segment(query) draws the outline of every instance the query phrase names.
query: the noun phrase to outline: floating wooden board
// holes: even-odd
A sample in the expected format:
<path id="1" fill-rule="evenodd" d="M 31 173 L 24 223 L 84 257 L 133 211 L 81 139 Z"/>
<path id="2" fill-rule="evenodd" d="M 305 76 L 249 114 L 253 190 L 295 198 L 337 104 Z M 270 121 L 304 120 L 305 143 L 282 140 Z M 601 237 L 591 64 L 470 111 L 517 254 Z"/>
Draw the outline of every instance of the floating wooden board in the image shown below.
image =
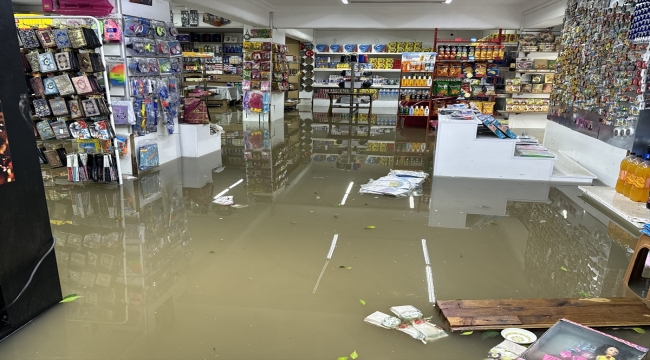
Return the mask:
<path id="1" fill-rule="evenodd" d="M 437 305 L 452 331 L 482 330 L 503 329 L 511 327 L 534 329 L 549 328 L 561 319 L 567 319 L 591 327 L 650 326 L 650 309 L 639 298 L 604 298 L 600 299 L 540 299 L 518 300 L 464 300 L 438 301 Z"/>

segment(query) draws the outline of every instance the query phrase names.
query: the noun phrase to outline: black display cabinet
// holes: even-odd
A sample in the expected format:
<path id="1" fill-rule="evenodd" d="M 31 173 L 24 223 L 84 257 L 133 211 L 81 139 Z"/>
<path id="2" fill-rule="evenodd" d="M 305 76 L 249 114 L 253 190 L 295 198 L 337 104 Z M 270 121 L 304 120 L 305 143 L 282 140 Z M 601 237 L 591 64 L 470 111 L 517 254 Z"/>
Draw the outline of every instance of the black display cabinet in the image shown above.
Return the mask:
<path id="1" fill-rule="evenodd" d="M 18 41 L 14 19 L 11 0 L 0 0 L 0 33 L 8 35 L 0 42 L 0 105 L 3 111 L 0 120 L 0 340 L 12 333 L 61 300 L 61 292 L 54 250 L 48 253 L 53 241 L 38 157 L 35 145 L 34 125 L 29 116 L 29 100 L 24 98 L 27 90 Z M 29 286 L 15 303 L 7 309 L 2 310 L 14 301 L 28 282 Z M 30 276 L 41 259 L 41 263 L 30 282 Z"/>

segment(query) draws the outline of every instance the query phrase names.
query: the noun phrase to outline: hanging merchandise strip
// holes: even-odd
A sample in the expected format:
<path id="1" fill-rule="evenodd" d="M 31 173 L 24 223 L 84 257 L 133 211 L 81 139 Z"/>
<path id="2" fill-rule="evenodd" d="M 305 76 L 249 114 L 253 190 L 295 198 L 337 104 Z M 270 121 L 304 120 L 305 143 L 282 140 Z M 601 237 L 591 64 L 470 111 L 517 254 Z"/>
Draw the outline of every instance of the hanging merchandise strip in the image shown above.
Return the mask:
<path id="1" fill-rule="evenodd" d="M 125 114 L 127 118 L 126 124 L 132 125 L 133 133 L 137 136 L 141 136 L 158 131 L 158 125 L 163 123 L 169 135 L 174 134 L 175 119 L 178 115 L 181 102 L 179 76 L 182 71 L 182 48 L 176 38 L 178 32 L 172 22 L 163 22 L 139 17 L 125 16 L 121 18 L 112 17 L 104 19 L 104 24 L 123 23 L 123 33 L 119 36 L 114 36 L 114 32 L 105 32 L 105 41 L 124 42 L 126 53 L 126 75 L 129 79 L 125 82 L 129 90 L 127 98 L 131 100 L 131 107 Z M 114 26 L 119 29 L 119 24 Z"/>
<path id="2" fill-rule="evenodd" d="M 243 43 L 244 57 L 244 62 L 242 88 L 244 95 L 242 102 L 244 111 L 268 114 L 270 109 L 270 98 L 272 71 L 272 52 L 274 44 L 270 42 L 256 42 L 246 41 Z"/>
<path id="3" fill-rule="evenodd" d="M 120 165 L 111 160 L 115 155 L 116 148 L 113 115 L 110 109 L 110 95 L 106 93 L 104 84 L 108 83 L 103 50 L 98 32 L 101 27 L 97 19 L 84 16 L 75 17 L 61 16 L 52 19 L 51 24 L 28 28 L 23 26 L 17 29 L 28 91 L 27 98 L 32 108 L 32 117 L 39 142 L 39 161 L 50 169 L 68 167 L 68 182 L 83 182 L 91 180 L 105 182 L 117 181 L 122 182 Z M 80 157 L 90 157 L 107 158 L 101 163 L 107 168 L 104 175 L 93 177 L 78 169 L 82 168 Z M 44 17 L 17 17 L 17 19 L 44 19 Z"/>
<path id="4" fill-rule="evenodd" d="M 633 4 L 609 6 L 609 1 L 570 0 L 567 6 L 564 28 L 561 41 L 561 50 L 557 63 L 557 72 L 554 81 L 551 99 L 549 119 L 580 132 L 622 148 L 630 148 L 632 144 L 640 110 L 645 107 L 643 96 L 646 86 L 642 76 L 648 68 L 644 56 L 648 48 L 647 44 L 629 44 L 628 38 L 636 36 L 629 30 L 639 19 L 633 17 Z"/>

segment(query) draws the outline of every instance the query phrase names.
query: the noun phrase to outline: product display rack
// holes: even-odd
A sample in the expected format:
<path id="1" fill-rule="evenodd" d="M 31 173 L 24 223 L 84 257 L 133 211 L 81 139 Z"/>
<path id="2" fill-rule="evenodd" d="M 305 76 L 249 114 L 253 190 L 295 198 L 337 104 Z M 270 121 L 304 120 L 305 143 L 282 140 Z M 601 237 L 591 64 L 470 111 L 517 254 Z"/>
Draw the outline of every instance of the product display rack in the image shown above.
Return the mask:
<path id="1" fill-rule="evenodd" d="M 86 183 L 90 181 L 97 181 L 94 170 L 89 166 L 83 171 L 84 164 L 64 164 L 62 153 L 69 156 L 65 157 L 70 162 L 73 155 L 80 163 L 82 159 L 81 154 L 105 154 L 103 162 L 110 162 L 111 175 L 105 172 L 101 176 L 104 182 L 116 181 L 122 184 L 122 174 L 118 151 L 118 143 L 115 137 L 115 123 L 110 109 L 111 95 L 107 88 L 109 82 L 103 47 L 101 43 L 102 36 L 98 32 L 102 27 L 97 19 L 89 16 L 57 16 L 56 18 L 39 16 L 16 16 L 15 19 L 30 19 L 53 20 L 61 29 L 66 31 L 64 41 L 68 41 L 68 47 L 62 47 L 61 41 L 55 42 L 53 35 L 45 41 L 51 41 L 52 45 L 44 48 L 40 37 L 30 44 L 21 39 L 21 51 L 44 54 L 56 51 L 60 54 L 66 53 L 76 58 L 82 53 L 92 53 L 100 55 L 96 60 L 99 64 L 85 65 L 85 72 L 78 72 L 72 69 L 60 70 L 62 63 L 52 55 L 53 68 L 41 73 L 50 77 L 67 76 L 70 90 L 67 95 L 62 95 L 58 89 L 50 95 L 46 94 L 38 96 L 32 93 L 32 105 L 34 100 L 44 101 L 43 105 L 49 109 L 53 105 L 53 101 L 60 101 L 65 112 L 55 116 L 52 108 L 45 117 L 38 117 L 39 113 L 34 107 L 34 118 L 51 124 L 41 129 L 49 128 L 56 140 L 42 138 L 45 133 L 40 132 L 39 148 L 55 154 L 59 161 L 53 167 L 44 152 L 40 158 L 44 174 L 52 179 L 52 183 L 57 183 L 59 178 L 68 177 L 62 183 Z M 88 50 L 81 50 L 77 47 L 73 47 L 66 30 L 80 27 L 92 28 L 99 42 L 98 46 Z M 99 73 L 104 86 L 86 95 L 79 95 L 79 89 L 70 82 L 70 78 L 78 75 L 85 76 Z M 99 101 L 104 103 L 102 114 L 89 115 L 86 100 L 96 101 L 94 105 L 98 110 Z M 70 107 L 73 102 L 79 109 L 79 116 L 74 118 Z M 87 122 L 96 128 L 97 135 L 88 133 Z M 31 68 L 33 72 L 26 76 L 42 77 L 37 70 Z M 65 125 L 54 130 L 50 125 L 56 123 Z M 80 131 L 71 132 L 69 127 L 73 125 Z M 61 151 L 55 149 L 56 144 L 64 144 L 57 149 L 66 149 Z M 71 64 L 72 59 L 68 57 L 65 64 Z M 35 90 L 28 80 L 28 89 Z M 100 64 L 105 69 L 102 71 L 97 71 Z M 51 83 L 56 90 L 56 81 Z M 102 141 L 102 133 L 107 137 Z M 76 25 L 68 26 L 69 22 Z M 85 111 L 81 111 L 82 104 Z M 99 126 L 102 121 L 105 125 Z M 38 62 L 42 60 L 39 55 Z"/>
<path id="2" fill-rule="evenodd" d="M 548 113 L 550 98 L 555 75 L 555 62 L 558 56 L 559 45 L 556 41 L 556 35 L 548 29 L 524 29 L 519 32 L 519 44 L 515 53 L 514 68 L 510 72 L 514 77 L 505 80 L 505 87 L 501 95 L 505 98 L 505 105 L 496 111 L 511 125 L 517 126 L 517 121 L 524 120 L 527 124 L 531 124 L 531 120 L 535 121 L 539 117 L 539 124 L 531 126 L 541 126 L 547 119 L 538 116 Z M 518 115 L 527 115 L 522 118 Z"/>
<path id="3" fill-rule="evenodd" d="M 434 101 L 433 86 L 435 79 L 436 53 L 404 53 L 401 60 L 400 83 L 396 125 L 397 127 L 394 148 L 393 168 L 404 170 L 425 170 L 432 150 L 429 144 L 429 134 L 430 126 L 435 126 L 437 117 L 436 107 L 440 104 L 440 100 Z M 425 122 L 425 132 L 412 128 L 408 125 L 420 123 Z"/>
<path id="4" fill-rule="evenodd" d="M 481 111 L 490 115 L 498 115 L 495 111 L 497 103 L 496 99 L 508 96 L 496 89 L 503 86 L 505 74 L 508 67 L 507 63 L 510 52 L 509 48 L 517 47 L 518 33 L 507 33 L 501 28 L 495 33 L 480 39 L 441 39 L 438 35 L 438 29 L 435 29 L 434 47 L 438 52 L 437 64 L 449 66 L 454 63 L 460 63 L 462 67 L 460 76 L 445 77 L 437 67 L 436 72 L 436 78 L 443 82 L 461 82 L 460 90 L 457 83 L 454 89 L 440 90 L 435 85 L 434 97 L 449 96 L 461 96 L 470 101 Z M 462 48 L 469 48 L 476 51 L 465 56 L 458 56 L 452 59 L 446 59 L 441 53 L 441 47 Z M 466 74 L 465 63 L 471 66 L 470 75 Z M 483 70 L 479 71 L 479 64 Z"/>
<path id="5" fill-rule="evenodd" d="M 242 71 L 243 62 L 242 39 L 243 33 L 224 30 L 220 32 L 203 32 L 214 29 L 201 29 L 201 33 L 194 32 L 197 28 L 179 28 L 179 34 L 177 37 L 184 51 L 190 52 L 209 53 L 213 54 L 213 58 L 217 58 L 213 64 L 222 64 L 222 74 L 228 74 L 241 75 Z M 229 61 L 231 56 L 239 57 L 239 60 Z M 232 66 L 231 70 L 224 69 L 226 65 Z M 235 51 L 227 51 L 229 50 L 237 50 Z"/>

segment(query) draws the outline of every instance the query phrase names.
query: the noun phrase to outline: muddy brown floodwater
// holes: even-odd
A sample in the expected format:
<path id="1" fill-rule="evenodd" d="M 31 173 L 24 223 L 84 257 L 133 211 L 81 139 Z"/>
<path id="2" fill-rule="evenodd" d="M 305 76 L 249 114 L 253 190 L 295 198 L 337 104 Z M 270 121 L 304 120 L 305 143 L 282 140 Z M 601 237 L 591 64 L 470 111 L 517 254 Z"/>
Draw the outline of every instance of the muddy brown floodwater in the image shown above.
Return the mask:
<path id="1" fill-rule="evenodd" d="M 205 157 L 171 162 L 123 186 L 51 186 L 46 188 L 53 231 L 58 240 L 56 255 L 64 295 L 76 293 L 83 296 L 74 302 L 55 306 L 0 344 L 0 359 L 336 359 L 356 351 L 361 359 L 407 359 L 482 360 L 501 337 L 482 340 L 480 332 L 467 336 L 453 335 L 424 345 L 406 335 L 365 324 L 362 319 L 375 311 L 389 312 L 391 305 L 414 305 L 440 325 L 444 325 L 431 300 L 577 297 L 585 293 L 595 297 L 629 296 L 621 283 L 639 232 L 584 200 L 576 186 L 550 186 L 543 183 L 434 178 L 420 197 L 399 199 L 358 193 L 359 185 L 388 173 L 389 166 L 365 165 L 356 171 L 341 169 L 328 161 L 293 164 L 285 188 L 271 196 L 261 194 L 269 184 L 249 176 L 237 163 L 220 168 L 220 152 Z M 642 345 L 650 346 L 650 337 L 626 329 L 609 332 Z M 237 205 L 231 208 L 212 204 L 212 198 L 227 189 Z M 423 242 L 428 250 L 433 284 L 428 287 Z M 289 142 L 296 125 L 289 121 L 285 130 Z M 353 186 L 344 205 L 339 206 L 351 182 Z M 301 125 L 309 116 L 296 117 Z"/>

